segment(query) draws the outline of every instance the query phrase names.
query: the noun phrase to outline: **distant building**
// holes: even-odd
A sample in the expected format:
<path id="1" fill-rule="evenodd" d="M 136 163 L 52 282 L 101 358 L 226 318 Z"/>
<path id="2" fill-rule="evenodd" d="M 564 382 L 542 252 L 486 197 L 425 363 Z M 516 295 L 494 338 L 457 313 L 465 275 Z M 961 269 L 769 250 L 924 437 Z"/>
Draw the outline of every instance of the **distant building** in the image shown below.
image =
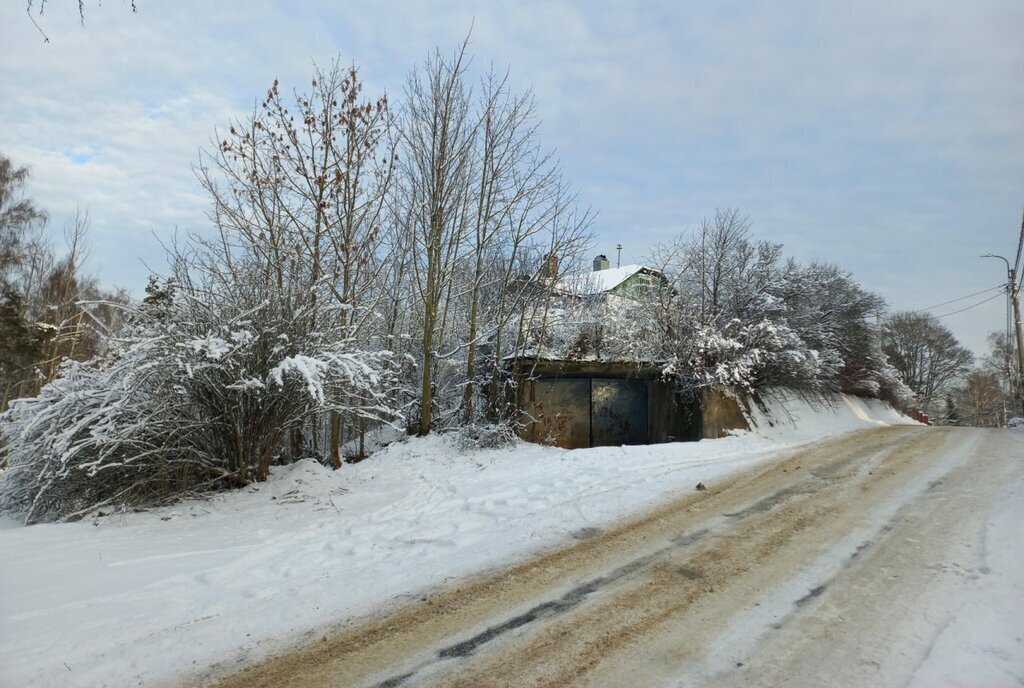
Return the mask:
<path id="1" fill-rule="evenodd" d="M 662 288 L 668 284 L 665 277 L 660 271 L 637 264 L 631 264 L 611 269 L 608 259 L 602 254 L 595 258 L 593 271 L 564 276 L 555 286 L 556 291 L 563 296 L 576 297 L 611 296 L 636 299 L 653 289 Z"/>

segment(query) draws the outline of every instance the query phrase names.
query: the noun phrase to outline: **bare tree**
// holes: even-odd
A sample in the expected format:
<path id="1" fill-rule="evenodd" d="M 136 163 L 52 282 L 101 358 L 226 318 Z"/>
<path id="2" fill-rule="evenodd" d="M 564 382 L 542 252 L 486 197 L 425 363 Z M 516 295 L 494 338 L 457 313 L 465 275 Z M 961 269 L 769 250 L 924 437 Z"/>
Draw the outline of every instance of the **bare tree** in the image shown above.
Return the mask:
<path id="1" fill-rule="evenodd" d="M 438 423 L 473 423 L 482 418 L 496 419 L 503 354 L 520 349 L 536 337 L 546 316 L 545 305 L 557 276 L 557 264 L 573 266 L 580 247 L 586 242 L 591 213 L 576 211 L 576 198 L 563 180 L 554 156 L 540 148 L 534 98 L 531 93 L 514 94 L 509 88 L 508 77 L 489 70 L 483 77 L 477 98 L 467 83 L 468 57 L 465 43 L 450 57 L 436 52 L 409 79 L 401 123 L 400 181 L 395 188 L 392 218 L 410 251 L 408 263 L 420 357 L 418 433 L 425 434 Z M 542 269 L 546 269 L 547 289 L 537 289 Z"/>
<path id="2" fill-rule="evenodd" d="M 472 196 L 477 199 L 470 236 L 467 331 L 464 337 L 466 369 L 462 405 L 464 421 L 471 424 L 476 418 L 475 400 L 480 384 L 488 385 L 487 416 L 494 420 L 500 367 L 507 345 L 505 334 L 514 319 L 521 325 L 511 345 L 522 347 L 526 331 L 537 331 L 535 316 L 545 314 L 551 291 L 537 288 L 538 277 L 553 283 L 559 276 L 559 270 L 577 265 L 581 250 L 589 241 L 590 211 L 577 212 L 577 199 L 563 180 L 552 154 L 541 149 L 538 139 L 538 125 L 532 93 L 514 95 L 508 91 L 507 74 L 499 79 L 493 70 L 485 76 L 481 89 L 475 172 L 471 178 Z M 478 364 L 478 347 L 486 341 L 490 358 L 483 367 Z M 481 378 L 478 368 L 490 372 Z M 530 279 L 516 279 L 525 273 Z"/>
<path id="3" fill-rule="evenodd" d="M 968 374 L 963 385 L 955 389 L 952 395 L 955 401 L 960 423 L 978 427 L 999 427 L 1004 425 L 1006 420 L 1006 411 L 1005 398 L 997 376 L 984 370 L 976 370 Z"/>
<path id="4" fill-rule="evenodd" d="M 15 274 L 25 261 L 25 245 L 30 242 L 33 230 L 45 223 L 47 216 L 45 212 L 37 207 L 32 200 L 24 195 L 25 188 L 29 175 L 29 170 L 25 167 L 15 167 L 11 160 L 0 154 L 0 291 L 7 292 L 14 288 L 16 279 Z"/>
<path id="5" fill-rule="evenodd" d="M 419 433 L 428 434 L 432 428 L 436 357 L 439 331 L 446 322 L 449 297 L 469 226 L 470 195 L 468 182 L 473 168 L 473 147 L 478 123 L 471 110 L 471 94 L 465 83 L 467 65 L 466 42 L 450 58 L 435 50 L 420 69 L 412 70 L 406 86 L 406 100 L 400 123 L 402 143 L 401 182 L 397 190 L 394 217 L 405 224 L 403 233 L 413 256 L 411 265 L 420 320 L 421 364 Z"/>
<path id="6" fill-rule="evenodd" d="M 219 243 L 207 246 L 219 254 L 219 268 L 210 274 L 224 275 L 224 290 L 254 274 L 284 310 L 301 319 L 304 331 L 311 333 L 330 331 L 354 344 L 361 340 L 384 292 L 377 287 L 389 262 L 381 255 L 397 245 L 386 241 L 381 219 L 395 163 L 391 116 L 386 96 L 364 101 L 357 70 L 335 62 L 328 69 L 316 69 L 309 93 L 294 92 L 290 98 L 283 95 L 276 80 L 250 118 L 234 122 L 218 140 L 216 150 L 205 153 L 196 172 L 215 202 L 212 217 L 220 232 Z M 328 442 L 333 465 L 341 466 L 342 416 L 336 411 L 330 413 Z"/>
<path id="7" fill-rule="evenodd" d="M 1009 408 L 1013 408 L 1015 413 L 1021 408 L 1022 401 L 1019 397 L 1019 378 L 1018 361 L 1015 350 L 1015 344 L 1012 336 L 1004 332 L 993 332 L 988 335 L 989 351 L 982 359 L 982 369 L 991 374 L 1001 381 L 1004 389 L 1005 403 Z"/>
<path id="8" fill-rule="evenodd" d="M 717 209 L 712 220 L 704 219 L 699 230 L 700 249 L 699 266 L 701 285 L 701 303 L 702 323 L 718 318 L 729 277 L 738 277 L 736 261 L 739 257 L 738 252 L 744 249 L 749 236 L 750 224 L 749 218 L 741 215 L 738 209 Z"/>
<path id="9" fill-rule="evenodd" d="M 886 320 L 883 330 L 883 348 L 891 363 L 899 372 L 904 382 L 916 395 L 921 407 L 941 418 L 941 402 L 943 393 L 969 369 L 973 361 L 973 354 L 959 344 L 953 334 L 932 315 L 913 312 L 900 312 L 892 315 Z"/>

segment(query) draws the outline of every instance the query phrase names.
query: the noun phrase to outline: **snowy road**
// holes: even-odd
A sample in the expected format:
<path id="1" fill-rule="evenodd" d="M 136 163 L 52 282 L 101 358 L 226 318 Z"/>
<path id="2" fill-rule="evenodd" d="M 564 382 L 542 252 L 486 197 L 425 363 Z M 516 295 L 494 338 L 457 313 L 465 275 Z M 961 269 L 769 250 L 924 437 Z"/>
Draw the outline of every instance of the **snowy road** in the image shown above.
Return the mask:
<path id="1" fill-rule="evenodd" d="M 857 432 L 821 442 L 778 461 L 698 491 L 611 530 L 585 529 L 577 543 L 422 598 L 383 617 L 323 639 L 311 647 L 250 668 L 220 686 L 427 685 L 488 686 L 778 685 L 915 686 L 955 685 L 996 686 L 1024 684 L 1020 525 L 1024 520 L 1024 434 L 995 430 L 889 427 Z"/>

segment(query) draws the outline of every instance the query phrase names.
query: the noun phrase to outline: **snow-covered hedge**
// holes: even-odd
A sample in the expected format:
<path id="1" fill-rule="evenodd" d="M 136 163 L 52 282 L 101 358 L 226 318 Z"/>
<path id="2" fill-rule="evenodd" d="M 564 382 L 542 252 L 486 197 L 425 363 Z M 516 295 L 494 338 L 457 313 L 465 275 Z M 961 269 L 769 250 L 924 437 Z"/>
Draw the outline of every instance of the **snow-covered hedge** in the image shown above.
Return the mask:
<path id="1" fill-rule="evenodd" d="M 108 355 L 88 363 L 67 362 L 60 376 L 33 398 L 16 400 L 0 418 L 0 430 L 8 467 L 0 483 L 0 510 L 21 514 L 28 522 L 72 518 L 102 506 L 124 507 L 155 503 L 220 484 L 239 484 L 265 479 L 271 463 L 301 458 L 302 448 L 287 445 L 288 434 L 334 411 L 378 423 L 396 420 L 387 394 L 394 386 L 394 358 L 389 351 L 361 351 L 344 338 L 303 332 L 303 324 L 267 302 L 244 304 L 244 299 L 214 302 L 201 300 L 195 292 L 167 290 L 132 314 L 128 325 L 112 342 Z"/>

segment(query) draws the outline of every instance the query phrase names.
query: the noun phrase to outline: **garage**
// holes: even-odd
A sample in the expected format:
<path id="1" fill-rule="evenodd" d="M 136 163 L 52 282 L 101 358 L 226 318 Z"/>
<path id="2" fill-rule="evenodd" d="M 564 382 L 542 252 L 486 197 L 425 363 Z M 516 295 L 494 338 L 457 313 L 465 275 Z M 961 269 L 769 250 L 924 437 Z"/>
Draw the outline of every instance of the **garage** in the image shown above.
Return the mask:
<path id="1" fill-rule="evenodd" d="M 521 435 L 529 441 L 569 448 L 650 444 L 700 438 L 700 405 L 696 400 L 688 404 L 676 394 L 671 382 L 660 378 L 657 370 L 646 370 L 633 364 L 556 361 L 546 361 L 532 364 L 520 387 Z"/>

